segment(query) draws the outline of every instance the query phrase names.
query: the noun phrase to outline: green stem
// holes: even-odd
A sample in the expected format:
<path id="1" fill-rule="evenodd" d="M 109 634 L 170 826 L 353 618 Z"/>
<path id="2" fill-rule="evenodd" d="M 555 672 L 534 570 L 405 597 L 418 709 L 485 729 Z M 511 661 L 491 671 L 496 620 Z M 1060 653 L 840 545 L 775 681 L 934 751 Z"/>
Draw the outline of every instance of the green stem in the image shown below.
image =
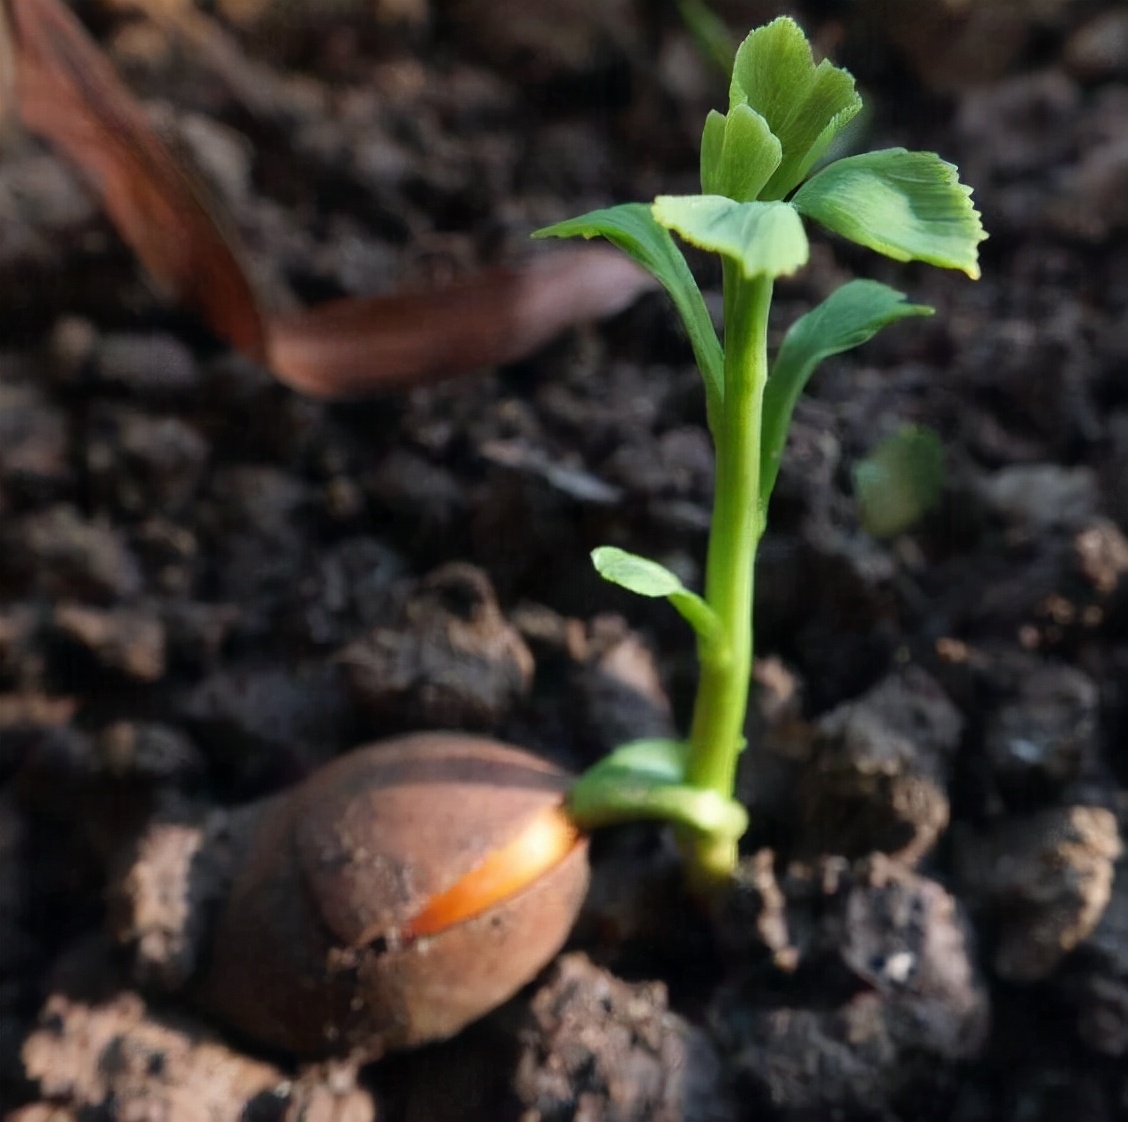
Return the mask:
<path id="1" fill-rule="evenodd" d="M 722 639 L 711 652 L 702 649 L 701 675 L 692 720 L 686 782 L 731 798 L 743 736 L 753 656 L 752 607 L 755 556 L 764 524 L 759 492 L 761 416 L 767 373 L 767 322 L 772 293 L 771 277 L 744 278 L 736 262 L 724 262 L 725 323 L 725 395 L 719 423 L 716 427 L 716 487 L 706 570 L 705 599 L 719 620 Z M 695 879 L 706 882 L 727 876 L 735 865 L 736 845 L 732 840 L 695 837 L 686 840 Z"/>

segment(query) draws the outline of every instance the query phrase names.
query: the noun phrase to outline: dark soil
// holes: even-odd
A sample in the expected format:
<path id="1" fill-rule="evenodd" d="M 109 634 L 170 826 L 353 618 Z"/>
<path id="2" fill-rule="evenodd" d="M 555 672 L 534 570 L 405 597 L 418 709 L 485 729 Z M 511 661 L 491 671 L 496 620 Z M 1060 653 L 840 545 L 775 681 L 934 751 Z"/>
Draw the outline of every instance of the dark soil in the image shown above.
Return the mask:
<path id="1" fill-rule="evenodd" d="M 1128 472 L 1128 8 L 1114 0 L 716 2 L 738 33 L 786 9 L 801 19 L 819 49 L 854 70 L 873 109 L 866 146 L 928 148 L 959 164 L 990 230 L 979 283 L 819 241 L 809 270 L 779 288 L 777 330 L 849 275 L 878 276 L 938 310 L 824 366 L 799 408 L 758 573 L 758 686 L 740 792 L 753 812 L 744 865 L 718 920 L 701 915 L 682 894 L 669 838 L 642 826 L 596 838 L 592 894 L 569 951 L 520 997 L 452 1041 L 351 1072 L 333 1064 L 300 1068 L 200 1020 L 173 995 L 137 991 L 106 939 L 106 897 L 125 846 L 154 815 L 183 816 L 277 791 L 348 748 L 395 732 L 444 727 L 491 733 L 579 769 L 622 740 L 684 728 L 694 677 L 693 648 L 674 613 L 601 584 L 586 556 L 605 542 L 653 555 L 698 584 L 708 518 L 712 460 L 691 353 L 659 294 L 507 368 L 347 406 L 310 402 L 229 351 L 154 291 L 72 169 L 10 124 L 0 137 L 0 1104 L 17 1119 L 649 1120 L 983 1120 L 1108 1122 L 1128 1112 Z M 456 277 L 524 254 L 531 229 L 599 205 L 695 189 L 695 146 L 705 111 L 724 103 L 725 83 L 687 33 L 673 3 L 598 0 L 512 5 L 496 0 L 218 0 L 200 4 L 223 48 L 189 47 L 124 2 L 74 4 L 129 84 L 180 136 L 232 211 L 267 287 L 304 302 Z M 878 542 L 860 530 L 850 471 L 879 441 L 908 421 L 933 428 L 948 450 L 942 503 L 908 534 Z"/>

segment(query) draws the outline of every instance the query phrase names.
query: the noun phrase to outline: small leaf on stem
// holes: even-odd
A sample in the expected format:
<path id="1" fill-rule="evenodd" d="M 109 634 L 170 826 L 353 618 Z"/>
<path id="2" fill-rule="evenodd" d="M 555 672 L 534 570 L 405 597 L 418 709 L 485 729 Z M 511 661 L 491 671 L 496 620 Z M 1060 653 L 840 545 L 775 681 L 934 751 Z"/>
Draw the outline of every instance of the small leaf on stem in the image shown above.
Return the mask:
<path id="1" fill-rule="evenodd" d="M 795 404 L 817 366 L 826 358 L 863 344 L 885 326 L 907 317 L 932 315 L 933 308 L 906 302 L 904 294 L 884 284 L 866 279 L 854 279 L 838 289 L 825 300 L 795 322 L 786 334 L 772 366 L 764 397 L 761 454 L 761 507 L 766 510 L 775 483 Z"/>
<path id="2" fill-rule="evenodd" d="M 719 339 L 700 292 L 683 255 L 666 229 L 657 222 L 646 204 L 630 203 L 599 210 L 540 229 L 533 234 L 534 238 L 555 237 L 604 237 L 653 275 L 665 288 L 680 314 L 705 383 L 709 417 L 713 418 L 723 399 L 723 355 Z"/>
<path id="3" fill-rule="evenodd" d="M 771 132 L 764 118 L 746 105 L 737 105 L 725 116 L 713 110 L 708 116 L 702 138 L 700 165 L 702 189 L 705 194 L 722 195 L 737 201 L 753 201 L 779 165 L 782 157 L 780 142 Z"/>
<path id="4" fill-rule="evenodd" d="M 971 189 L 959 181 L 957 168 L 933 153 L 894 148 L 843 158 L 822 169 L 799 189 L 791 201 L 800 212 L 847 239 L 900 261 L 918 260 L 941 267 L 961 270 L 973 279 L 980 277 L 977 245 L 987 237 L 971 197 Z"/>
<path id="5" fill-rule="evenodd" d="M 572 818 L 582 829 L 590 830 L 602 825 L 641 819 L 666 820 L 706 836 L 732 843 L 744 833 L 748 825 L 748 814 L 743 806 L 733 798 L 712 790 L 685 784 L 685 765 L 689 747 L 685 742 L 665 739 L 649 739 L 631 742 L 618 747 L 582 775 L 573 786 L 567 797 L 566 807 Z"/>
<path id="6" fill-rule="evenodd" d="M 703 598 L 687 589 L 676 575 L 659 563 L 613 546 L 605 546 L 594 549 L 591 555 L 594 566 L 604 579 L 642 596 L 650 598 L 666 598 L 694 629 L 703 644 L 712 645 L 719 641 L 720 631 L 716 616 Z"/>
<path id="7" fill-rule="evenodd" d="M 746 277 L 790 275 L 803 266 L 808 259 L 809 245 L 800 217 L 790 204 L 778 202 L 740 202 L 718 195 L 697 196 L 658 196 L 652 208 L 656 222 L 677 233 L 691 244 L 736 260 Z"/>
<path id="8" fill-rule="evenodd" d="M 639 595 L 652 598 L 666 597 L 685 591 L 683 584 L 677 576 L 659 563 L 616 547 L 604 546 L 594 550 L 591 555 L 593 563 L 602 577 Z"/>

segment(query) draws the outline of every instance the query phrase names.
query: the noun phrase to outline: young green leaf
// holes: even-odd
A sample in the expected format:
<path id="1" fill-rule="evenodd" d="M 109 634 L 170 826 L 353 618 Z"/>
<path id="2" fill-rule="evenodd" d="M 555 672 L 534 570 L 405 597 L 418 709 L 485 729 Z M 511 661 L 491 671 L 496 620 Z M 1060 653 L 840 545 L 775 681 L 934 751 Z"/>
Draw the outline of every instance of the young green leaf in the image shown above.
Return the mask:
<path id="1" fill-rule="evenodd" d="M 594 549 L 591 555 L 594 566 L 604 579 L 642 596 L 650 598 L 666 598 L 691 626 L 705 645 L 715 643 L 719 638 L 719 625 L 715 614 L 702 597 L 686 589 L 678 577 L 659 563 L 612 546 L 605 546 Z"/>
<path id="2" fill-rule="evenodd" d="M 568 793 L 568 809 L 571 817 L 585 829 L 636 819 L 656 819 L 669 821 L 707 835 L 734 840 L 744 833 L 748 825 L 747 810 L 734 799 L 715 791 L 690 786 L 685 783 L 685 765 L 689 747 L 685 742 L 658 739 L 629 742 L 615 749 L 581 776 Z"/>
<path id="3" fill-rule="evenodd" d="M 757 197 L 767 200 L 783 198 L 799 184 L 835 136 L 861 108 L 861 100 L 855 89 L 853 76 L 825 60 L 816 67 L 807 40 L 796 22 L 788 17 L 781 17 L 751 33 L 737 50 L 730 89 L 730 109 L 743 102 L 759 113 L 782 144 L 782 162 Z"/>
<path id="4" fill-rule="evenodd" d="M 676 784 L 684 782 L 686 761 L 689 747 L 685 741 L 666 738 L 646 738 L 625 743 L 616 747 L 596 764 L 597 768 L 614 768 L 628 770 L 638 777 L 645 776 L 657 782 Z"/>
<path id="5" fill-rule="evenodd" d="M 716 416 L 723 398 L 724 389 L 722 348 L 704 301 L 682 253 L 665 228 L 656 222 L 648 205 L 641 203 L 628 203 L 599 210 L 540 229 L 533 234 L 534 238 L 559 237 L 605 237 L 658 279 L 672 299 L 681 317 L 705 383 L 709 418 Z"/>
<path id="6" fill-rule="evenodd" d="M 668 597 L 686 591 L 680 579 L 672 572 L 657 562 L 612 546 L 603 546 L 595 549 L 591 555 L 594 566 L 604 579 L 621 586 L 639 595 L 650 598 Z"/>
<path id="7" fill-rule="evenodd" d="M 687 785 L 641 780 L 627 772 L 612 770 L 605 772 L 592 769 L 577 782 L 568 794 L 567 805 L 570 817 L 586 830 L 633 820 L 640 821 L 657 820 L 688 828 L 709 838 L 736 841 L 746 832 L 749 822 L 747 811 L 740 803 L 711 789 Z"/>
<path id="8" fill-rule="evenodd" d="M 740 202 L 718 195 L 696 196 L 659 196 L 651 207 L 656 221 L 699 248 L 719 253 L 736 261 L 747 278 L 765 275 L 773 277 L 794 273 L 807 262 L 809 245 L 800 217 L 790 204 L 779 202 Z"/>
<path id="9" fill-rule="evenodd" d="M 908 317 L 932 315 L 933 309 L 926 305 L 907 303 L 903 293 L 881 283 L 866 279 L 854 279 L 843 285 L 820 304 L 796 321 L 788 331 L 776 355 L 764 394 L 761 454 L 761 505 L 765 510 L 774 487 L 795 404 L 818 364 L 826 358 L 858 346 L 870 339 L 884 326 Z"/>
<path id="10" fill-rule="evenodd" d="M 700 166 L 702 187 L 704 194 L 721 195 L 740 202 L 754 200 L 779 165 L 782 157 L 780 142 L 770 131 L 764 118 L 746 105 L 737 105 L 725 116 L 712 110 L 708 116 L 702 138 Z"/>
<path id="11" fill-rule="evenodd" d="M 847 157 L 825 167 L 804 184 L 791 200 L 799 211 L 847 239 L 900 261 L 918 260 L 942 267 L 962 270 L 973 279 L 979 278 L 978 245 L 987 236 L 971 199 L 971 189 L 959 182 L 957 168 L 933 153 L 894 148 Z"/>
<path id="12" fill-rule="evenodd" d="M 930 429 L 909 425 L 884 440 L 852 470 L 861 524 L 872 536 L 888 539 L 907 530 L 938 501 L 944 482 L 944 449 L 938 437 Z"/>

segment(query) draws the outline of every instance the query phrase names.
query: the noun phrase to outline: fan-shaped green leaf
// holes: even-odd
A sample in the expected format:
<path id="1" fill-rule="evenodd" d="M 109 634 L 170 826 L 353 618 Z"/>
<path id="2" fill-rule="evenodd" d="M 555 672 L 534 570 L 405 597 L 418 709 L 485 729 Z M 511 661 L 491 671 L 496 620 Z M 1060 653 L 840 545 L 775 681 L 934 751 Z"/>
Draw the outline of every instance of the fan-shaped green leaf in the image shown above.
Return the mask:
<path id="1" fill-rule="evenodd" d="M 781 17 L 750 33 L 737 51 L 730 88 L 730 109 L 745 103 L 762 116 L 782 147 L 782 162 L 757 197 L 767 200 L 784 198 L 801 181 L 835 136 L 861 108 L 861 100 L 855 89 L 853 76 L 825 60 L 816 67 L 806 38 L 796 22 L 788 17 Z"/>
<path id="2" fill-rule="evenodd" d="M 718 195 L 696 196 L 658 196 L 653 206 L 654 217 L 659 224 L 676 232 L 689 243 L 734 259 L 746 277 L 789 275 L 803 266 L 808 259 L 809 247 L 801 219 L 792 206 L 781 202 L 740 202 Z"/>
<path id="3" fill-rule="evenodd" d="M 792 199 L 794 206 L 802 213 L 844 237 L 897 260 L 918 260 L 942 267 L 960 269 L 974 279 L 979 278 L 978 245 L 987 236 L 971 199 L 971 190 L 958 180 L 958 169 L 935 154 L 895 148 L 848 157 L 826 166 L 803 185 Z"/>
<path id="4" fill-rule="evenodd" d="M 739 105 L 734 107 L 726 117 L 714 111 L 709 114 L 703 134 L 701 153 L 701 180 L 704 193 L 724 196 L 739 201 L 753 201 L 781 162 L 782 152 L 779 140 L 772 134 L 764 118 L 746 105 Z"/>

